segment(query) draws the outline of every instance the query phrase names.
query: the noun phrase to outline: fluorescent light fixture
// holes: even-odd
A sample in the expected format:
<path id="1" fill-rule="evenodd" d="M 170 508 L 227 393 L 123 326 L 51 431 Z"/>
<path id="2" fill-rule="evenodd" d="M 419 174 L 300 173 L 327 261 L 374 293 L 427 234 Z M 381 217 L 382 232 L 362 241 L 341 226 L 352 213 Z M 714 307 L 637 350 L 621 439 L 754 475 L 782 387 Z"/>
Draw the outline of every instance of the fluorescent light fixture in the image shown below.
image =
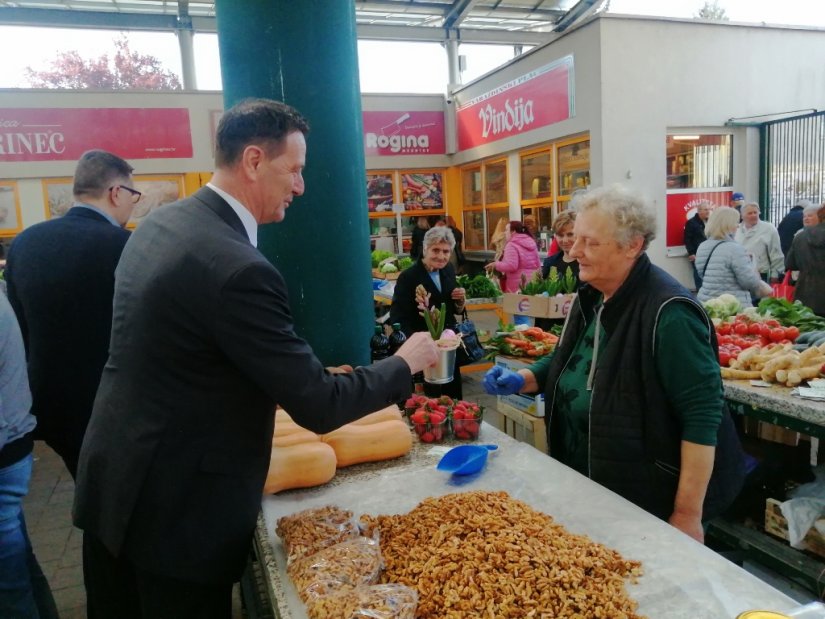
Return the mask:
<path id="1" fill-rule="evenodd" d="M 674 141 L 675 140 L 693 141 L 701 139 L 699 135 L 675 135 L 671 137 Z"/>

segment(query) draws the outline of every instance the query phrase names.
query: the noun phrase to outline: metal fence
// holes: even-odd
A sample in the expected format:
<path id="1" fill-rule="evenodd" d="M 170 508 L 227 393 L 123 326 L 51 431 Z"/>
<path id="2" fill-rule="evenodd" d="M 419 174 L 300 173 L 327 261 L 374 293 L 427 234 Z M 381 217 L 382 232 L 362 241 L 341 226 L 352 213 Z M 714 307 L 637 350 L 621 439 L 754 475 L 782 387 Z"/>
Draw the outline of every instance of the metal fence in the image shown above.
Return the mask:
<path id="1" fill-rule="evenodd" d="M 761 125 L 761 149 L 760 192 L 763 202 L 763 218 L 776 225 L 800 199 L 809 199 L 815 204 L 825 203 L 825 112 L 815 112 L 806 115 L 767 122 Z"/>

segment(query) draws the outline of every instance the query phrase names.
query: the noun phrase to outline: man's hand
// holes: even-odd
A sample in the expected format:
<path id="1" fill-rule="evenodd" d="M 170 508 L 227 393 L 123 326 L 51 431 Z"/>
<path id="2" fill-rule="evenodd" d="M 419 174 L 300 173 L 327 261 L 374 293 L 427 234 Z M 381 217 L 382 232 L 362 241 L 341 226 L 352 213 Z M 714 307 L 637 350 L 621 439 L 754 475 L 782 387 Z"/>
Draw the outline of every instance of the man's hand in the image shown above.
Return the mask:
<path id="1" fill-rule="evenodd" d="M 704 531 L 701 522 L 701 517 L 697 514 L 692 514 L 684 512 L 674 511 L 668 520 L 669 524 L 701 543 L 704 543 Z"/>
<path id="2" fill-rule="evenodd" d="M 694 262 L 696 258 L 696 256 L 694 255 L 690 255 L 689 254 L 688 259 L 690 262 Z"/>
<path id="3" fill-rule="evenodd" d="M 325 368 L 328 373 L 333 374 L 351 373 L 353 370 L 352 366 L 348 365 L 349 364 L 345 364 L 340 366 L 329 366 Z"/>
<path id="4" fill-rule="evenodd" d="M 415 374 L 424 370 L 425 368 L 434 366 L 438 360 L 438 349 L 429 333 L 425 332 L 416 332 L 411 335 L 399 349 L 395 354 L 403 359 L 408 365 L 412 374 Z"/>
<path id="5" fill-rule="evenodd" d="M 500 366 L 495 366 L 486 372 L 483 382 L 483 387 L 488 394 L 503 395 L 509 395 L 517 393 L 522 389 L 525 383 L 525 378 L 520 374 L 504 368 Z"/>

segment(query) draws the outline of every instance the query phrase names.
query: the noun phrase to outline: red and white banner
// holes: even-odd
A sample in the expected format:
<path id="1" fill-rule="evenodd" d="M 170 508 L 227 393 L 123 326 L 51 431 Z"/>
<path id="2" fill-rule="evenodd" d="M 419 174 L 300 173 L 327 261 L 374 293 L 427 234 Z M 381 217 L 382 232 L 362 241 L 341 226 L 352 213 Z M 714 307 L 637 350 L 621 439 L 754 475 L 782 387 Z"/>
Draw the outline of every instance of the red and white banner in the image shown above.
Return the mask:
<path id="1" fill-rule="evenodd" d="M 532 71 L 462 104 L 457 111 L 458 150 L 464 150 L 552 124 L 573 117 L 573 58 L 572 54 Z"/>
<path id="2" fill-rule="evenodd" d="M 363 111 L 363 120 L 365 156 L 430 155 L 446 154 L 444 111 Z"/>
<path id="3" fill-rule="evenodd" d="M 188 108 L 0 108 L 0 162 L 27 162 L 77 160 L 83 152 L 92 149 L 103 149 L 126 159 L 192 158 L 193 152 Z"/>
<path id="4" fill-rule="evenodd" d="M 684 230 L 686 222 L 695 215 L 697 203 L 706 199 L 716 206 L 729 206 L 732 195 L 732 191 L 697 191 L 685 193 L 668 193 L 666 200 L 666 244 L 667 248 L 684 246 Z"/>

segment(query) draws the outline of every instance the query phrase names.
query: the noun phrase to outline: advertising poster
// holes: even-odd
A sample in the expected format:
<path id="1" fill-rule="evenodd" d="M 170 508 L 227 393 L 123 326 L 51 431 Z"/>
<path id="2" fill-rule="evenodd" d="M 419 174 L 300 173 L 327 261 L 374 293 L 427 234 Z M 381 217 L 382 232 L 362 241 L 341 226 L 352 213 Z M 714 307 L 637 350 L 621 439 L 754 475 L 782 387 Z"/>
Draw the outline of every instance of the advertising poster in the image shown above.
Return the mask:
<path id="1" fill-rule="evenodd" d="M 0 236 L 11 236 L 22 230 L 22 223 L 16 182 L 12 181 L 0 181 Z"/>
<path id="2" fill-rule="evenodd" d="M 402 111 L 362 111 L 363 123 L 365 156 L 437 155 L 446 153 L 445 122 L 443 111 Z"/>
<path id="3" fill-rule="evenodd" d="M 523 75 L 460 105 L 457 110 L 458 149 L 465 150 L 565 120 L 574 116 L 573 91 L 573 56 L 570 55 Z"/>
<path id="4" fill-rule="evenodd" d="M 0 110 L 0 162 L 76 161 L 85 151 L 96 148 L 111 151 L 128 160 L 137 159 L 191 158 L 193 154 L 188 108 L 6 108 Z"/>
<path id="5" fill-rule="evenodd" d="M 667 252 L 669 256 L 685 255 L 684 250 L 684 228 L 687 221 L 696 214 L 696 204 L 702 200 L 709 200 L 713 205 L 724 206 L 729 205 L 732 192 L 727 190 L 725 191 L 700 191 L 684 193 L 672 193 L 667 195 L 666 220 L 666 242 Z"/>

